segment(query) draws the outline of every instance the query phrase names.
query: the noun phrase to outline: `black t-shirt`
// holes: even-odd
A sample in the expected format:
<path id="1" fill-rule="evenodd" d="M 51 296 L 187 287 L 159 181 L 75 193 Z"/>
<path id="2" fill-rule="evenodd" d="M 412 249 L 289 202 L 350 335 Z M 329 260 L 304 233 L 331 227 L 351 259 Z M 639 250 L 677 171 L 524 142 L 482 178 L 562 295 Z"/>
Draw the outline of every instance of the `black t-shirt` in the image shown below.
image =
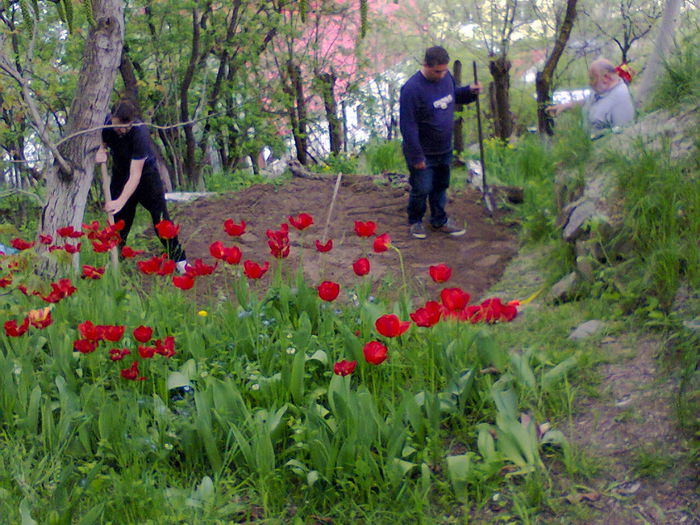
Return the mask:
<path id="1" fill-rule="evenodd" d="M 120 136 L 113 128 L 106 128 L 102 130 L 102 140 L 110 148 L 113 159 L 113 177 L 123 179 L 128 179 L 131 160 L 145 160 L 142 175 L 149 174 L 157 174 L 157 168 L 153 145 L 146 126 L 139 122 L 134 122 L 126 134 Z M 112 125 L 111 116 L 104 121 L 106 125 Z"/>

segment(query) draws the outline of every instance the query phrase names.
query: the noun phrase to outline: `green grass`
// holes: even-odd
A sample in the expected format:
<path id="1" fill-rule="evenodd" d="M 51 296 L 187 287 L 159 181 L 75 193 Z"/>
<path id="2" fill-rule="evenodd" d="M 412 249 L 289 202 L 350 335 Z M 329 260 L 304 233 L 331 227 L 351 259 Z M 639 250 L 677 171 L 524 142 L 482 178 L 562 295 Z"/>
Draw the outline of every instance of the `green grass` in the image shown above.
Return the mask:
<path id="1" fill-rule="evenodd" d="M 691 18 L 689 25 L 681 35 L 677 49 L 664 64 L 664 70 L 652 95 L 649 107 L 653 109 L 661 108 L 668 109 L 674 109 L 687 105 L 697 107 L 700 96 L 700 54 L 699 47 L 700 41 L 698 21 Z"/>
<path id="2" fill-rule="evenodd" d="M 426 524 L 484 505 L 507 484 L 512 513 L 531 520 L 550 496 L 544 461 L 561 461 L 572 474 L 580 470 L 557 433 L 551 435 L 556 445 L 543 447 L 518 421 L 522 412 L 532 413 L 537 422 L 567 420 L 574 391 L 566 379 L 571 368 L 552 374 L 557 364 L 579 354 L 572 345 L 555 343 L 567 330 L 558 314 L 548 313 L 525 322 L 526 345 L 510 325 L 473 326 L 468 323 L 443 323 L 438 329 L 414 329 L 397 340 L 384 340 L 390 349 L 391 360 L 376 367 L 363 362 L 362 343 L 379 337 L 372 325 L 379 314 L 412 308 L 410 304 L 365 301 L 360 289 L 360 306 L 321 304 L 313 287 L 293 277 L 275 280 L 269 290 L 251 290 L 248 283 L 230 275 L 228 292 L 236 301 L 198 306 L 164 280 L 151 278 L 145 293 L 137 275 L 120 279 L 109 273 L 100 281 L 79 282 L 79 292 L 53 307 L 53 325 L 16 339 L 0 334 L 0 433 L 0 511 L 15 523 L 28 516 L 41 523 L 93 522 L 174 523 L 265 519 L 269 522 L 307 522 L 316 516 L 376 523 L 415 522 L 416 512 Z M 72 352 L 78 324 L 88 319 L 100 324 L 125 324 L 126 339 L 113 345 L 132 349 L 126 366 L 138 353 L 129 331 L 142 323 L 155 327 L 156 337 L 175 336 L 177 353 L 172 359 L 140 359 L 144 382 L 127 382 L 118 375 L 125 364 L 105 360 L 107 345 L 86 356 Z M 3 312 L 13 319 L 38 306 L 36 298 L 14 293 L 4 295 Z M 357 372 L 345 379 L 332 374 L 332 363 L 342 358 L 359 360 Z M 167 385 L 175 381 L 191 385 L 195 394 L 173 401 Z M 100 265 L 99 257 L 85 253 L 85 262 Z M 511 469 L 510 482 L 499 474 L 506 465 Z M 517 439 L 521 450 L 506 445 Z M 479 372 L 491 366 L 496 373 Z"/>

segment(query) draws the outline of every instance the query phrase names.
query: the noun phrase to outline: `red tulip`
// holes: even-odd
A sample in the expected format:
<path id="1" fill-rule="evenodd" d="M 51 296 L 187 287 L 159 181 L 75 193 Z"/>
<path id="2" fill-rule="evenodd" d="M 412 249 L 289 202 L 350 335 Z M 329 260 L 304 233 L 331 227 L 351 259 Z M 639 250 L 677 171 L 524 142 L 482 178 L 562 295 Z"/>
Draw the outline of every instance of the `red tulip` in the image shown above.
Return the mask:
<path id="1" fill-rule="evenodd" d="M 140 345 L 138 347 L 138 352 L 141 358 L 145 359 L 149 359 L 153 357 L 155 355 L 156 349 L 155 347 Z"/>
<path id="2" fill-rule="evenodd" d="M 353 373 L 357 365 L 357 361 L 353 360 L 354 361 L 348 361 L 344 359 L 343 360 L 336 362 L 334 366 L 333 370 L 336 375 L 345 376 Z"/>
<path id="3" fill-rule="evenodd" d="M 39 237 L 39 241 L 41 244 L 48 245 L 52 244 L 53 240 L 52 236 L 48 235 L 40 234 Z"/>
<path id="4" fill-rule="evenodd" d="M 246 260 L 244 263 L 244 273 L 248 278 L 253 279 L 259 279 L 266 273 L 269 268 L 269 262 L 266 261 L 262 266 L 250 260 Z"/>
<path id="5" fill-rule="evenodd" d="M 510 322 L 517 316 L 517 305 L 519 305 L 518 300 L 504 305 L 501 300 L 501 298 L 494 298 L 486 299 L 480 306 L 482 314 L 481 319 L 488 323 L 494 323 L 500 321 Z"/>
<path id="6" fill-rule="evenodd" d="M 192 277 L 195 277 L 211 275 L 215 270 L 218 264 L 212 265 L 208 265 L 203 262 L 202 259 L 197 259 L 194 261 L 194 265 L 186 264 L 186 273 Z"/>
<path id="7" fill-rule="evenodd" d="M 46 307 L 41 309 L 35 310 L 30 310 L 28 313 L 27 318 L 32 326 L 39 329 L 43 329 L 52 324 L 51 311 L 51 307 Z"/>
<path id="8" fill-rule="evenodd" d="M 215 241 L 210 245 L 209 250 L 211 256 L 217 259 L 223 259 L 225 247 L 221 241 Z"/>
<path id="9" fill-rule="evenodd" d="M 245 221 L 241 221 L 241 224 L 236 224 L 232 219 L 228 219 L 224 222 L 223 226 L 226 233 L 231 236 L 234 237 L 243 235 L 245 233 L 246 225 Z"/>
<path id="10" fill-rule="evenodd" d="M 363 353 L 366 361 L 371 364 L 378 365 L 385 361 L 388 356 L 388 351 L 386 346 L 381 343 L 377 341 L 373 341 L 366 343 L 363 349 Z"/>
<path id="11" fill-rule="evenodd" d="M 130 355 L 132 353 L 126 348 L 119 349 L 117 348 L 113 348 L 109 350 L 109 355 L 111 360 L 114 361 L 119 361 L 123 359 L 126 355 Z"/>
<path id="12" fill-rule="evenodd" d="M 380 253 L 386 251 L 390 248 L 391 244 L 391 240 L 390 236 L 386 233 L 378 236 L 374 239 L 373 248 L 376 253 Z"/>
<path id="13" fill-rule="evenodd" d="M 8 274 L 7 276 L 3 277 L 0 278 L 0 289 L 4 288 L 12 284 L 13 280 L 12 278 L 12 274 Z"/>
<path id="14" fill-rule="evenodd" d="M 109 241 L 95 240 L 91 240 L 92 248 L 95 253 L 104 253 L 108 252 L 118 244 L 118 241 Z"/>
<path id="15" fill-rule="evenodd" d="M 26 250 L 33 247 L 35 243 L 26 241 L 20 238 L 15 238 L 10 241 L 10 245 L 17 250 L 20 251 Z"/>
<path id="16" fill-rule="evenodd" d="M 67 253 L 72 254 L 78 253 L 80 251 L 81 247 L 81 243 L 80 242 L 75 245 L 73 245 L 69 243 L 65 243 L 63 247 Z"/>
<path id="17" fill-rule="evenodd" d="M 356 275 L 361 276 L 367 275 L 370 271 L 370 261 L 366 258 L 360 258 L 353 263 L 353 270 Z"/>
<path id="18" fill-rule="evenodd" d="M 161 256 L 154 256 L 144 261 L 138 261 L 137 264 L 138 269 L 143 273 L 147 275 L 152 274 L 160 275 L 160 276 L 173 274 L 175 267 L 175 262 L 166 258 L 168 257 L 164 254 Z"/>
<path id="19" fill-rule="evenodd" d="M 100 327 L 102 330 L 103 338 L 108 341 L 113 342 L 117 342 L 122 339 L 126 328 L 122 325 L 104 325 Z"/>
<path id="20" fill-rule="evenodd" d="M 340 289 L 340 284 L 330 281 L 325 281 L 318 286 L 318 294 L 321 299 L 325 301 L 330 302 L 334 300 L 338 297 Z"/>
<path id="21" fill-rule="evenodd" d="M 141 381 L 146 379 L 145 377 L 141 376 L 138 367 L 138 362 L 134 361 L 130 368 L 121 370 L 121 375 L 124 379 L 128 380 Z"/>
<path id="22" fill-rule="evenodd" d="M 58 228 L 56 231 L 57 234 L 62 237 L 77 238 L 81 237 L 85 234 L 81 231 L 77 231 L 71 226 L 64 226 L 66 227 Z"/>
<path id="23" fill-rule="evenodd" d="M 228 264 L 238 264 L 242 256 L 241 250 L 237 246 L 228 247 L 224 246 L 219 240 L 210 245 L 210 254 L 217 259 L 224 260 Z"/>
<path id="24" fill-rule="evenodd" d="M 272 256 L 276 258 L 284 258 L 288 257 L 290 250 L 288 231 L 288 227 L 286 223 L 281 225 L 279 230 L 267 230 L 266 235 L 268 238 L 268 245 L 270 248 Z"/>
<path id="25" fill-rule="evenodd" d="M 98 342 L 104 338 L 104 327 L 101 325 L 95 325 L 89 320 L 85 321 L 85 322 L 78 324 L 78 330 L 81 335 L 83 339 Z"/>
<path id="26" fill-rule="evenodd" d="M 142 250 L 135 250 L 131 247 L 124 245 L 121 250 L 121 254 L 123 258 L 132 258 L 136 256 L 144 253 L 144 251 Z"/>
<path id="27" fill-rule="evenodd" d="M 170 358 L 175 355 L 175 350 L 174 348 L 175 344 L 175 340 L 173 336 L 167 336 L 163 342 L 159 339 L 156 340 L 155 345 L 155 349 L 156 353 L 165 357 Z"/>
<path id="28" fill-rule="evenodd" d="M 163 220 L 155 225 L 155 229 L 157 230 L 158 236 L 164 239 L 170 239 L 175 238 L 178 234 L 181 226 L 173 224 L 170 220 Z"/>
<path id="29" fill-rule="evenodd" d="M 105 271 L 105 267 L 99 268 L 88 265 L 82 265 L 82 273 L 81 278 L 86 279 L 100 279 L 103 275 Z"/>
<path id="30" fill-rule="evenodd" d="M 24 335 L 28 330 L 30 322 L 29 318 L 26 316 L 22 324 L 18 326 L 16 320 L 5 321 L 4 326 L 5 332 L 8 337 L 18 337 Z"/>
<path id="31" fill-rule="evenodd" d="M 150 327 L 142 325 L 133 330 L 133 336 L 136 341 L 143 343 L 147 343 L 152 337 L 153 331 L 154 330 Z"/>
<path id="32" fill-rule="evenodd" d="M 157 275 L 162 276 L 168 275 L 172 274 L 175 270 L 176 265 L 175 261 L 168 259 L 164 259 L 160 267 L 156 272 Z"/>
<path id="33" fill-rule="evenodd" d="M 228 247 L 224 248 L 224 255 L 223 259 L 227 264 L 238 265 L 242 257 L 242 253 L 240 249 L 235 246 L 231 246 L 233 247 Z"/>
<path id="34" fill-rule="evenodd" d="M 50 303 L 56 303 L 64 298 L 73 294 L 78 289 L 71 285 L 70 279 L 61 279 L 56 283 L 51 283 L 52 290 L 47 296 L 43 296 L 37 292 L 33 292 L 34 295 L 38 295 L 43 300 Z"/>
<path id="35" fill-rule="evenodd" d="M 411 321 L 401 322 L 395 314 L 387 314 L 378 318 L 375 323 L 375 327 L 380 334 L 386 337 L 396 337 L 401 335 L 410 328 Z"/>
<path id="36" fill-rule="evenodd" d="M 463 310 L 467 305 L 470 299 L 470 295 L 459 288 L 446 288 L 441 291 L 441 300 L 446 309 L 454 312 L 456 311 Z"/>
<path id="37" fill-rule="evenodd" d="M 465 308 L 459 315 L 460 320 L 466 320 L 473 324 L 480 322 L 483 318 L 483 311 L 480 305 L 470 305 Z"/>
<path id="38" fill-rule="evenodd" d="M 437 265 L 431 265 L 429 268 L 429 274 L 435 283 L 443 283 L 450 279 L 452 272 L 451 268 L 444 264 L 439 264 Z"/>
<path id="39" fill-rule="evenodd" d="M 97 342 L 85 339 L 74 340 L 74 350 L 79 352 L 85 354 L 91 353 L 95 351 L 97 347 Z"/>
<path id="40" fill-rule="evenodd" d="M 371 221 L 364 222 L 360 221 L 354 221 L 354 227 L 355 233 L 360 237 L 370 237 L 375 234 L 376 228 L 377 226 L 375 222 Z"/>
<path id="41" fill-rule="evenodd" d="M 188 274 L 184 275 L 172 277 L 172 282 L 174 286 L 182 290 L 187 290 L 191 289 L 194 285 L 195 281 L 194 277 Z"/>
<path id="42" fill-rule="evenodd" d="M 303 230 L 311 226 L 314 222 L 312 216 L 306 213 L 300 213 L 295 219 L 292 215 L 288 217 L 289 223 L 293 226 L 298 230 Z"/>
<path id="43" fill-rule="evenodd" d="M 333 243 L 332 239 L 330 239 L 324 244 L 322 244 L 320 240 L 316 240 L 315 243 L 317 251 L 322 253 L 329 252 L 333 247 Z"/>
<path id="44" fill-rule="evenodd" d="M 416 310 L 416 312 L 410 314 L 410 316 L 417 326 L 424 327 L 429 327 L 433 326 L 439 322 L 442 312 L 442 308 L 440 304 L 434 301 L 428 301 L 425 306 Z"/>

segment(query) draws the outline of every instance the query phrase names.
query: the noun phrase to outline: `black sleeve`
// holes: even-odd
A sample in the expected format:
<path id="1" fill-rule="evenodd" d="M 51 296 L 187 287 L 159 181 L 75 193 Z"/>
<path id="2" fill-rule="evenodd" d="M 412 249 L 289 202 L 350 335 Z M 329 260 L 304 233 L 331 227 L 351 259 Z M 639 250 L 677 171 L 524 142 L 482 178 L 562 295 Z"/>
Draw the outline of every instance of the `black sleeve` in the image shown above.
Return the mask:
<path id="1" fill-rule="evenodd" d="M 153 156 L 152 151 L 149 133 L 148 132 L 146 126 L 140 123 L 134 127 L 134 133 L 132 154 L 131 159 L 134 160 L 142 160 Z"/>
<path id="2" fill-rule="evenodd" d="M 463 87 L 459 87 L 455 89 L 455 97 L 456 103 L 461 104 L 468 104 L 476 100 L 478 95 L 472 92 L 469 85 Z"/>

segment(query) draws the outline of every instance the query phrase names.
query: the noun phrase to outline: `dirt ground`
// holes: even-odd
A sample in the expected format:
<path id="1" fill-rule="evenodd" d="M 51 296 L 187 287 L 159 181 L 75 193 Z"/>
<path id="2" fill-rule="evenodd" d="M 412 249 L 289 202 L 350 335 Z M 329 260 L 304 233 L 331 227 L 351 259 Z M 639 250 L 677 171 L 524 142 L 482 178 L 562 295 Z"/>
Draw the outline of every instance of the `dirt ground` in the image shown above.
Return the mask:
<path id="1" fill-rule="evenodd" d="M 243 260 L 250 259 L 259 263 L 272 260 L 265 235 L 266 229 L 277 229 L 290 216 L 305 212 L 313 216 L 315 224 L 301 234 L 290 226 L 291 253 L 287 264 L 296 265 L 302 251 L 304 270 L 309 283 L 319 283 L 324 280 L 338 281 L 342 287 L 357 283 L 357 278 L 352 270 L 352 263 L 362 256 L 371 260 L 371 277 L 375 283 L 401 284 L 401 275 L 398 255 L 392 251 L 377 254 L 372 251 L 372 239 L 356 237 L 353 229 L 355 220 L 377 222 L 377 234 L 387 232 L 402 253 L 408 281 L 417 295 L 434 299 L 443 286 L 460 286 L 477 300 L 500 278 L 507 263 L 517 252 L 516 233 L 501 211 L 493 218 L 488 216 L 480 199 L 480 193 L 472 189 L 450 192 L 447 208 L 450 217 L 467 227 L 466 235 L 456 238 L 429 231 L 427 240 L 417 240 L 409 237 L 405 211 L 408 197 L 408 188 L 404 185 L 380 184 L 365 176 L 343 176 L 328 229 L 328 238 L 333 240 L 333 250 L 323 254 L 316 252 L 315 241 L 322 239 L 335 184 L 335 177 L 322 180 L 295 178 L 281 186 L 256 185 L 239 192 L 183 203 L 170 205 L 175 220 L 181 227 L 181 238 L 190 261 L 201 258 L 207 262 L 214 261 L 209 252 L 209 245 L 218 239 L 226 245 L 236 244 L 243 252 Z M 438 263 L 448 264 L 453 270 L 453 278 L 446 285 L 435 285 L 428 276 L 428 266 Z M 223 230 L 223 221 L 228 218 L 247 223 L 246 233 L 238 239 L 230 238 Z"/>

